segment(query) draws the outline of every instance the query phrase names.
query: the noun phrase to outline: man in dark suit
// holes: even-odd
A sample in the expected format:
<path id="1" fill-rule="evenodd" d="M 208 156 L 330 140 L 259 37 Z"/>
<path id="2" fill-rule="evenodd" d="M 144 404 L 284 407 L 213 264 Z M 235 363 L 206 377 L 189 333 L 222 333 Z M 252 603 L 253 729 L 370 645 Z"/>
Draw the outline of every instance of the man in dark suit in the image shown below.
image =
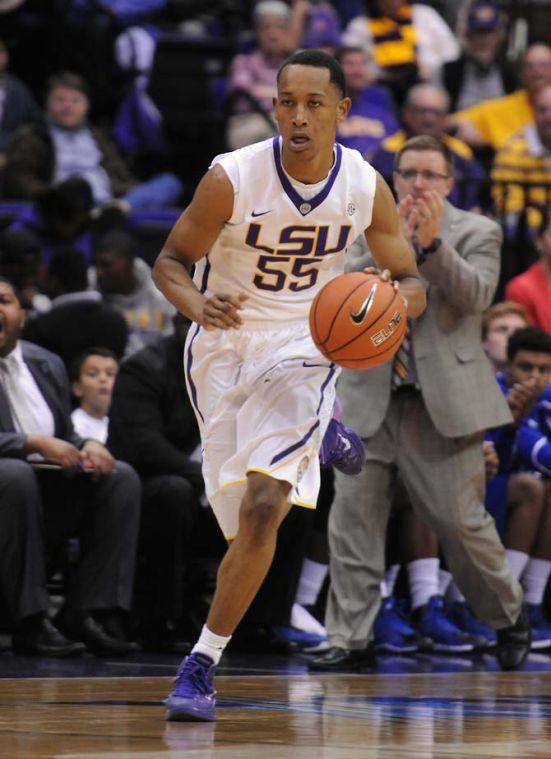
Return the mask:
<path id="1" fill-rule="evenodd" d="M 128 334 L 128 327 L 124 316 L 115 308 L 104 303 L 101 294 L 97 291 L 88 289 L 87 268 L 84 256 L 77 248 L 67 247 L 55 253 L 48 267 L 48 289 L 53 298 L 51 310 L 27 321 L 23 333 L 24 339 L 37 344 L 55 353 L 62 358 L 68 368 L 75 359 L 91 346 L 97 346 L 110 349 L 120 360 L 125 350 Z"/>
<path id="2" fill-rule="evenodd" d="M 115 461 L 104 446 L 95 441 L 81 439 L 74 432 L 70 418 L 68 381 L 61 359 L 38 346 L 19 340 L 26 316 L 13 286 L 4 277 L 0 279 L 0 585 L 15 627 L 13 638 L 14 650 L 28 654 L 65 655 L 79 651 L 69 640 L 83 641 L 91 651 L 100 654 L 124 654 L 133 647 L 121 636 L 119 614 L 130 607 L 140 509 L 140 485 L 136 474 L 128 464 Z M 68 570 L 65 603 L 55 622 L 65 638 L 48 622 L 44 544 L 50 556 L 60 553 L 68 538 L 76 534 L 80 541 L 80 556 Z"/>
<path id="3" fill-rule="evenodd" d="M 499 275 L 501 232 L 496 223 L 482 216 L 456 209 L 445 200 L 452 188 L 452 158 L 444 143 L 430 136 L 419 136 L 407 141 L 396 157 L 394 176 L 404 231 L 417 255 L 419 270 L 428 287 L 427 309 L 411 327 L 394 360 L 368 371 L 343 371 L 339 386 L 344 421 L 353 420 L 355 429 L 366 440 L 367 460 L 361 475 L 350 479 L 336 472 L 334 501 L 329 521 L 331 587 L 325 623 L 332 648 L 312 666 L 328 670 L 362 666 L 380 599 L 380 584 L 385 570 L 385 540 L 392 495 L 399 474 L 416 512 L 436 530 L 449 568 L 475 614 L 497 631 L 499 664 L 505 669 L 520 667 L 530 649 L 530 627 L 522 606 L 523 596 L 519 583 L 514 579 L 492 518 L 484 508 L 485 473 L 482 443 L 486 429 L 511 423 L 512 417 L 481 346 L 481 316 L 493 298 Z M 419 608 L 419 615 L 430 613 L 431 605 Z"/>
<path id="4" fill-rule="evenodd" d="M 136 584 L 136 608 L 142 644 L 148 649 L 180 652 L 185 649 L 189 628 L 192 592 L 197 596 L 198 588 L 189 587 L 191 563 L 201 554 L 218 557 L 223 553 L 225 544 L 210 510 L 201 506 L 203 487 L 200 459 L 191 455 L 199 444 L 198 426 L 186 390 L 182 354 L 188 323 L 181 316 L 175 320 L 176 333 L 159 340 L 128 357 L 121 365 L 114 388 L 109 417 L 108 448 L 118 457 L 132 464 L 143 479 L 144 495 L 141 537 L 141 561 Z"/>

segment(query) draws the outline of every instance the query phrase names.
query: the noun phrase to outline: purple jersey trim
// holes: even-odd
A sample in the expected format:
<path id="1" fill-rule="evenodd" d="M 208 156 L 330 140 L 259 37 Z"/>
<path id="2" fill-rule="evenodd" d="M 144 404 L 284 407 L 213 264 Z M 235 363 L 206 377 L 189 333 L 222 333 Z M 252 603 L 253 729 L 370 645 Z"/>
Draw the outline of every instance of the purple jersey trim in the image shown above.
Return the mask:
<path id="1" fill-rule="evenodd" d="M 275 165 L 280 182 L 285 192 L 302 216 L 305 216 L 321 204 L 329 194 L 336 179 L 340 169 L 342 161 L 342 147 L 337 143 L 335 143 L 336 157 L 335 163 L 331 171 L 327 182 L 323 189 L 314 197 L 307 200 L 301 197 L 291 184 L 282 166 L 279 137 L 273 137 L 273 148 Z M 304 205 L 308 206 L 308 210 L 304 212 L 300 209 Z"/>
<path id="2" fill-rule="evenodd" d="M 313 426 L 308 430 L 301 440 L 277 454 L 271 459 L 270 466 L 271 466 L 295 451 L 307 442 L 317 428 L 319 427 L 320 422 L 318 418 Z M 329 372 L 321 387 L 320 394 L 320 400 L 315 414 L 319 414 L 323 401 L 325 389 L 327 386 L 336 370 L 336 368 L 333 363 Z"/>

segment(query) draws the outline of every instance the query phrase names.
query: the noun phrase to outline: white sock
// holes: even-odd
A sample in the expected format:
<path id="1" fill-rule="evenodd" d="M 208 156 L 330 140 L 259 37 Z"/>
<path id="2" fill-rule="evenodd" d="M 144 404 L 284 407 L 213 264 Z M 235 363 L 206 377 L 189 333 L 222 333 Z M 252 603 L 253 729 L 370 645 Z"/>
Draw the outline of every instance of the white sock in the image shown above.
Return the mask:
<path id="1" fill-rule="evenodd" d="M 522 575 L 522 585 L 524 589 L 526 602 L 530 604 L 540 605 L 542 603 L 548 579 L 551 573 L 551 561 L 542 559 L 530 558 Z"/>
<path id="2" fill-rule="evenodd" d="M 412 609 L 426 605 L 430 597 L 435 595 L 439 595 L 439 585 L 438 581 L 439 563 L 439 558 L 425 558 L 413 561 L 407 564 Z"/>
<path id="3" fill-rule="evenodd" d="M 328 565 L 319 563 L 309 559 L 304 558 L 295 601 L 302 606 L 315 605 L 322 586 L 328 573 L 329 568 Z"/>
<path id="4" fill-rule="evenodd" d="M 326 631 L 323 625 L 303 607 L 297 603 L 294 603 L 292 607 L 290 623 L 292 627 L 296 628 L 302 631 L 326 637 Z"/>
<path id="5" fill-rule="evenodd" d="M 448 588 L 447 592 L 447 596 L 449 601 L 454 602 L 464 603 L 467 601 L 463 595 L 453 579 Z"/>
<path id="6" fill-rule="evenodd" d="M 191 653 L 199 653 L 211 658 L 214 664 L 218 664 L 222 654 L 226 646 L 230 640 L 232 636 L 221 636 L 211 632 L 204 624 L 199 639 L 193 648 Z"/>
<path id="7" fill-rule="evenodd" d="M 400 568 L 400 564 L 393 564 L 386 570 L 383 582 L 385 587 L 386 593 L 383 597 L 387 597 L 393 594 L 396 581 Z"/>
<path id="8" fill-rule="evenodd" d="M 530 558 L 528 554 L 512 549 L 505 549 L 513 577 L 517 580 L 520 578 Z"/>
<path id="9" fill-rule="evenodd" d="M 439 569 L 438 577 L 439 587 L 439 594 L 443 596 L 445 595 L 448 588 L 452 580 L 452 574 L 446 570 Z"/>

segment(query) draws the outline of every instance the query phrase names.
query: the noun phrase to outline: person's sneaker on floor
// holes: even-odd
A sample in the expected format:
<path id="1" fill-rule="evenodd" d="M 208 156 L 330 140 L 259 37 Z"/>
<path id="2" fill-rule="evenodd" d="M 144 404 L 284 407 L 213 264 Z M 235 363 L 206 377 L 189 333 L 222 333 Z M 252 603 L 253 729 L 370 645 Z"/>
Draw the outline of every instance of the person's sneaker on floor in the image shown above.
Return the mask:
<path id="1" fill-rule="evenodd" d="M 332 418 L 325 433 L 319 453 L 321 467 L 333 466 L 348 475 L 355 475 L 359 474 L 365 462 L 366 454 L 363 443 L 359 435 L 352 429 L 336 419 Z"/>
<path id="2" fill-rule="evenodd" d="M 423 636 L 432 639 L 432 650 L 436 652 L 443 652 L 466 653 L 474 650 L 476 640 L 470 635 L 464 632 L 449 619 L 445 613 L 443 597 L 439 595 L 433 595 L 426 605 L 415 610 L 413 614 L 413 621 L 418 632 Z"/>
<path id="3" fill-rule="evenodd" d="M 292 607 L 290 623 L 292 627 L 302 630 L 306 632 L 316 634 L 325 638 L 327 637 L 326 629 L 320 621 L 315 617 L 310 612 L 306 607 L 295 602 Z"/>
<path id="4" fill-rule="evenodd" d="M 551 623 L 545 619 L 541 605 L 531 604 L 526 604 L 526 608 L 529 622 L 532 629 L 532 635 L 531 650 L 537 650 L 551 648 Z"/>
<path id="5" fill-rule="evenodd" d="M 210 658 L 202 654 L 192 653 L 182 661 L 177 673 L 172 690 L 165 702 L 167 709 L 167 721 L 215 721 L 215 698 L 216 692 L 213 685 L 215 666 Z"/>
<path id="6" fill-rule="evenodd" d="M 323 646 L 327 641 L 326 635 L 320 635 L 295 628 L 291 626 L 273 626 L 272 631 L 279 639 L 291 645 L 294 649 L 308 650 L 312 649 L 319 650 L 323 650 Z"/>
<path id="7" fill-rule="evenodd" d="M 418 651 L 423 640 L 419 634 L 409 623 L 404 614 L 400 611 L 395 597 L 389 596 L 381 601 L 379 610 L 374 622 L 374 648 L 379 653 L 413 653 Z"/>
<path id="8" fill-rule="evenodd" d="M 476 617 L 465 602 L 456 601 L 447 604 L 447 616 L 452 622 L 464 632 L 472 636 L 477 640 L 476 648 L 486 649 L 495 646 L 497 641 L 497 636 L 495 631 Z"/>

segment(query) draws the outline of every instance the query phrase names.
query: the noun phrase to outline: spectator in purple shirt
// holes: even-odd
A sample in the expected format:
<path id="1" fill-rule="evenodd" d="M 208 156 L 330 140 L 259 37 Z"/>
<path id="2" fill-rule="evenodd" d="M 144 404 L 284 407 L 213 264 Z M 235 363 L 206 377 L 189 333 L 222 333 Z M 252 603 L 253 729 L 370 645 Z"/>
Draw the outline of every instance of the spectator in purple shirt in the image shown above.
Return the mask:
<path id="1" fill-rule="evenodd" d="M 228 84 L 228 90 L 233 112 L 228 121 L 227 140 L 231 150 L 268 138 L 277 132 L 271 115 L 273 99 L 276 95 L 276 79 L 279 66 L 296 47 L 296 35 L 293 27 L 290 7 L 281 0 L 263 0 L 254 8 L 253 17 L 258 46 L 250 53 L 237 55 L 231 65 Z"/>
<path id="2" fill-rule="evenodd" d="M 361 47 L 343 47 L 337 55 L 346 77 L 347 94 L 352 99 L 352 106 L 345 120 L 340 123 L 337 130 L 337 138 L 338 142 L 363 154 L 373 152 L 384 138 L 398 130 L 399 126 L 393 112 L 393 106 L 390 94 L 386 88 L 374 85 L 375 75 L 369 54 Z"/>

